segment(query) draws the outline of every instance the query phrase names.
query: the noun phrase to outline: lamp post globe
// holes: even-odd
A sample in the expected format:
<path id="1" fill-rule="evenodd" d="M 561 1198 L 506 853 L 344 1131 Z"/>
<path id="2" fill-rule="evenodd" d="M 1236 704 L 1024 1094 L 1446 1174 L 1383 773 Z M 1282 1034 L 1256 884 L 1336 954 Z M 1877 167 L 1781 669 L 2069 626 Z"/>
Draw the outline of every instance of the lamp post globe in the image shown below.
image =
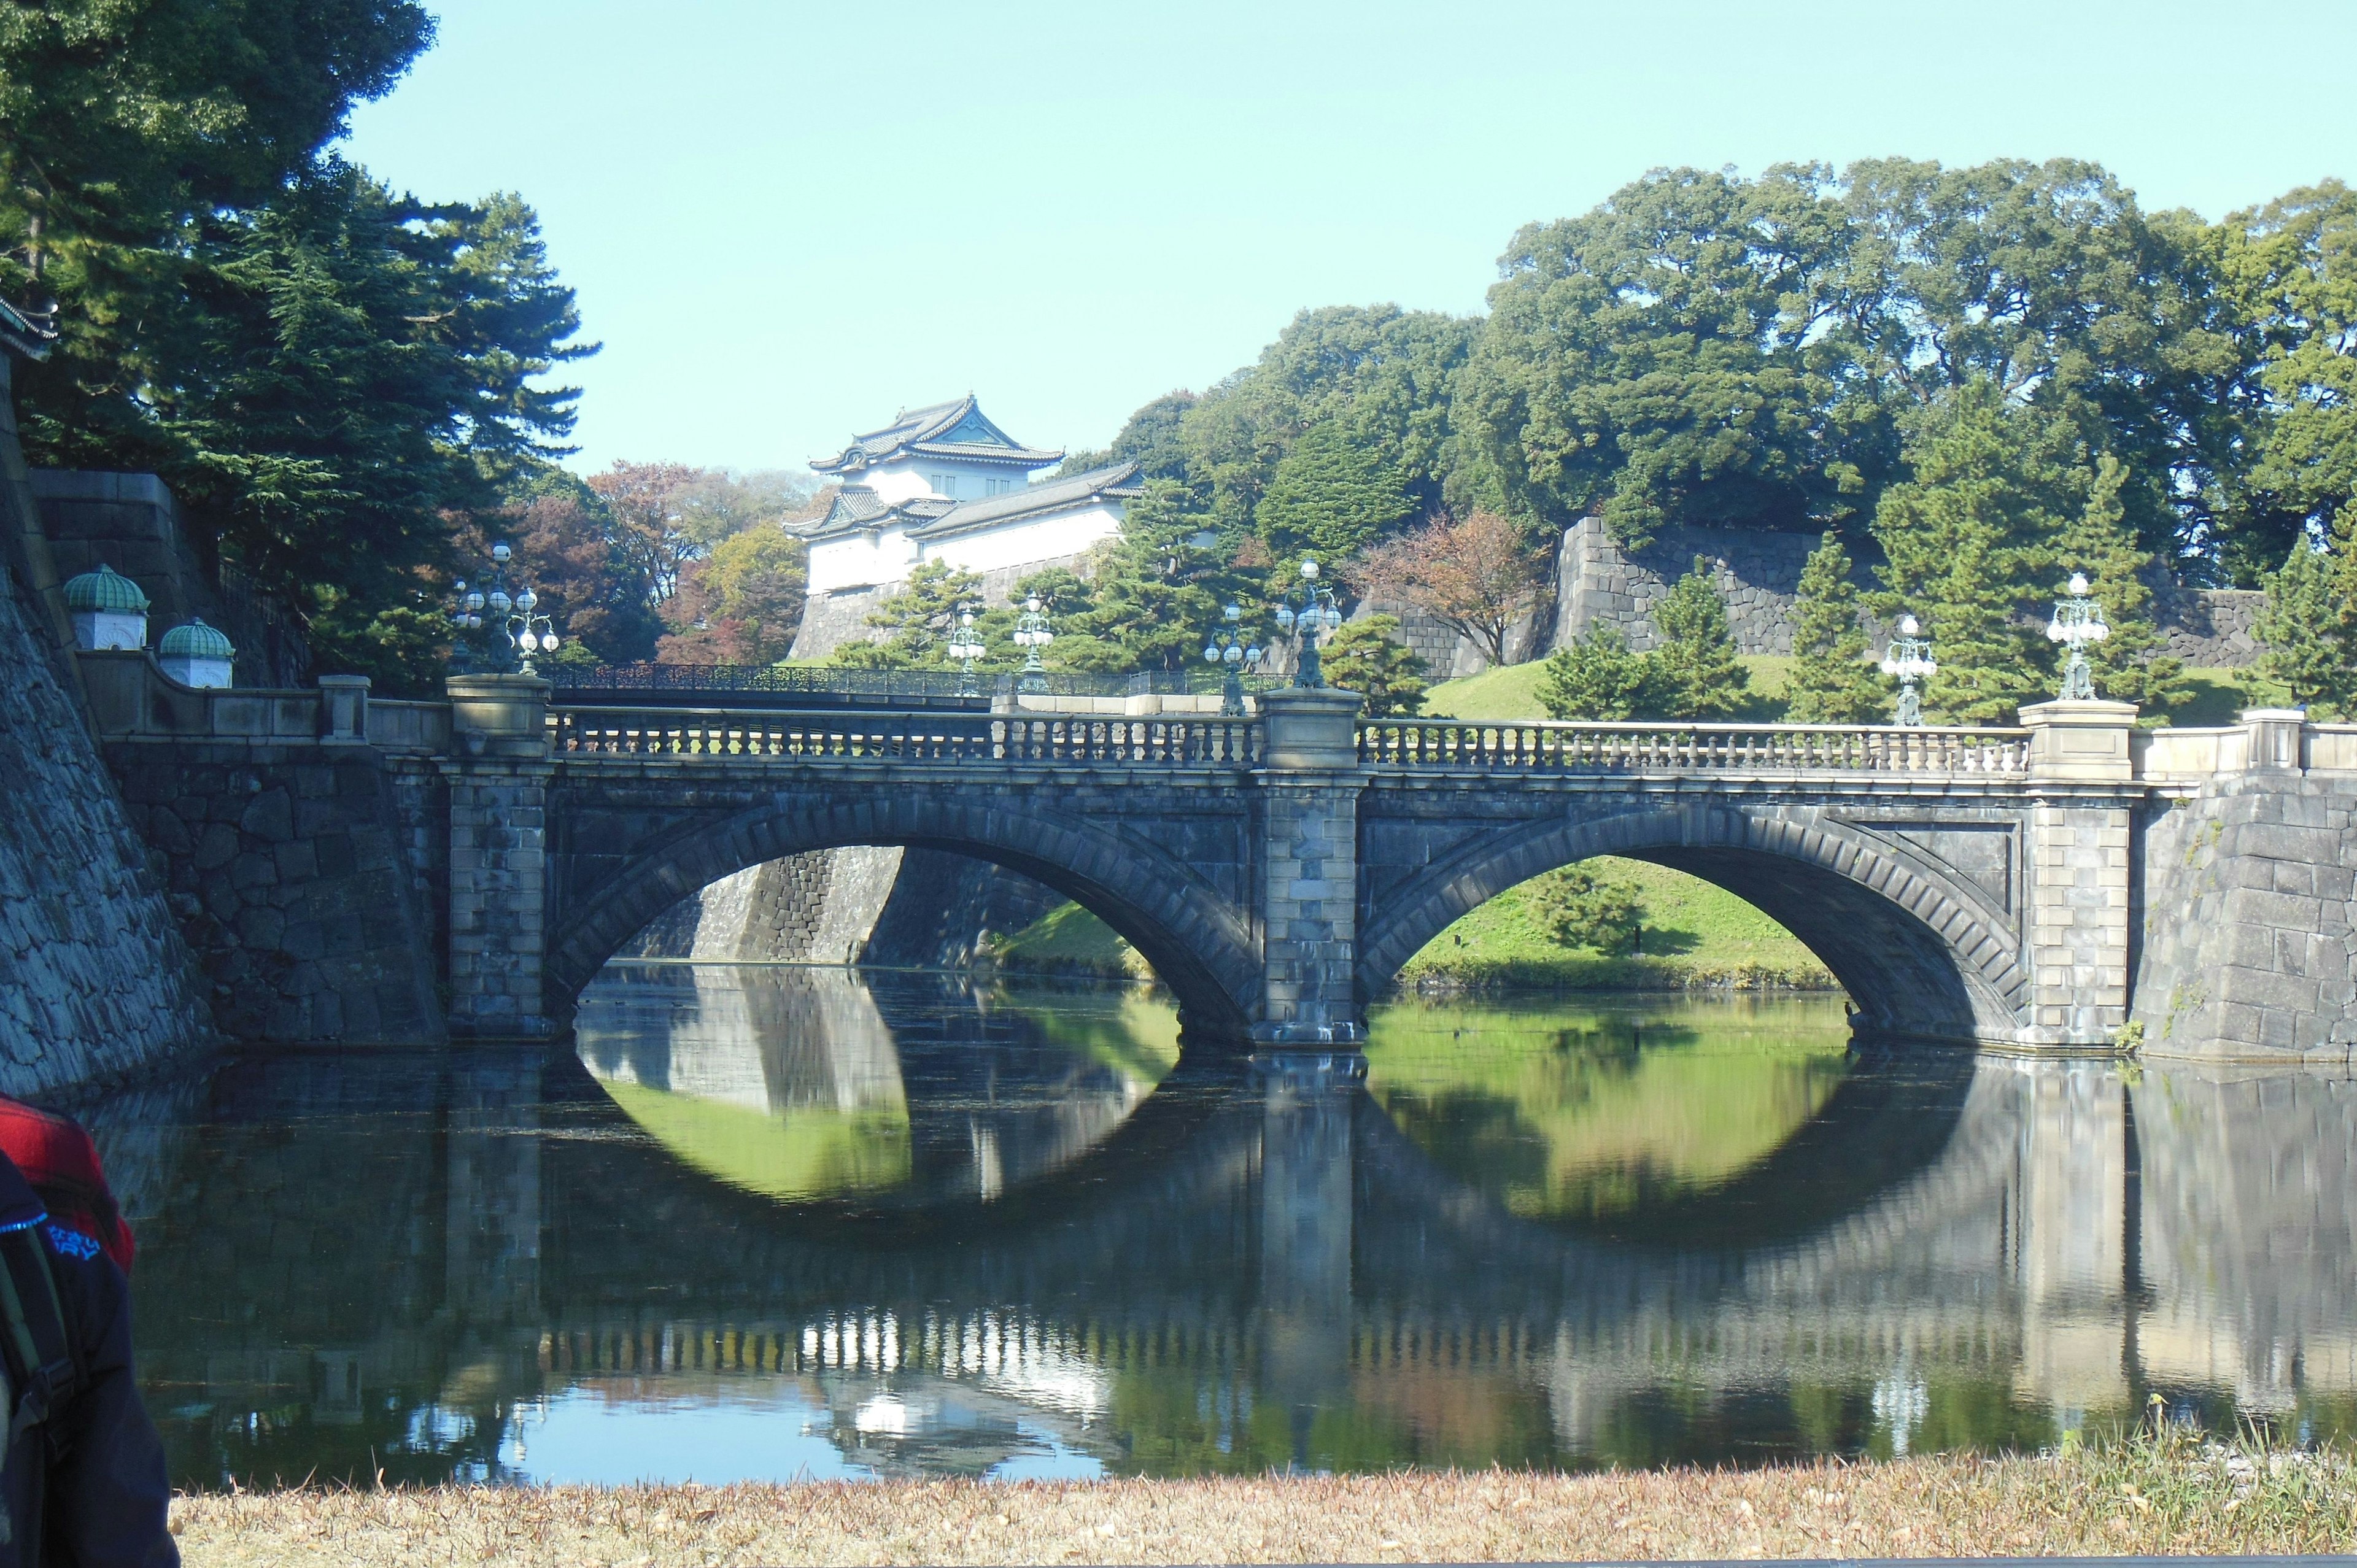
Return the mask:
<path id="1" fill-rule="evenodd" d="M 1898 680 L 1900 686 L 1893 723 L 1901 726 L 1919 726 L 1922 722 L 1919 683 L 1936 672 L 1938 666 L 1931 655 L 1931 642 L 1920 636 L 1921 626 L 1911 614 L 1903 615 L 1887 654 L 1879 666 L 1882 672 Z"/>
<path id="2" fill-rule="evenodd" d="M 2046 630 L 2049 639 L 2067 650 L 2060 696 L 2063 701 L 2090 701 L 2097 697 L 2085 649 L 2106 639 L 2110 629 L 2096 601 L 2090 595 L 2090 583 L 2083 572 L 2073 572 L 2066 585 L 2066 596 L 2057 602 Z"/>
<path id="3" fill-rule="evenodd" d="M 1202 650 L 1206 661 L 1222 671 L 1222 715 L 1240 716 L 1244 713 L 1243 672 L 1257 668 L 1264 651 L 1257 644 L 1248 643 L 1240 628 L 1243 613 L 1240 604 L 1231 602 L 1222 608 L 1223 627 L 1212 634 Z"/>
<path id="4" fill-rule="evenodd" d="M 494 543 L 490 551 L 492 568 L 487 585 L 470 587 L 464 579 L 454 583 L 450 622 L 454 634 L 451 663 L 464 673 L 535 674 L 531 657 L 537 652 L 554 652 L 562 643 L 550 617 L 538 611 L 543 598 L 527 584 L 519 584 L 511 595 L 506 579 L 512 549 L 504 542 Z M 493 637 L 476 636 L 489 628 Z"/>
<path id="5" fill-rule="evenodd" d="M 1340 627 L 1343 618 L 1332 589 L 1320 581 L 1320 567 L 1314 558 L 1304 558 L 1298 566 L 1299 585 L 1281 599 L 1274 614 L 1280 630 L 1294 635 L 1297 647 L 1296 674 L 1292 684 L 1298 689 L 1321 689 L 1325 684 L 1319 660 L 1319 647 L 1323 639 Z"/>

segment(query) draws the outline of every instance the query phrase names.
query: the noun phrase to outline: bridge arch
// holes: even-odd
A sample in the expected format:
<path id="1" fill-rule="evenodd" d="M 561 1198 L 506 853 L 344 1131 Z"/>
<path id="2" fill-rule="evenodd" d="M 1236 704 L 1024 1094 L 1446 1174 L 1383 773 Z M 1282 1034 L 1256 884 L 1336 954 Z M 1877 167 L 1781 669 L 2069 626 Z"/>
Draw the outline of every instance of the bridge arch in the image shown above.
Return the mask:
<path id="1" fill-rule="evenodd" d="M 1961 1040 L 2012 1041 L 2026 1025 L 2029 980 L 2016 922 L 1986 891 L 1895 840 L 1836 819 L 1818 808 L 1665 803 L 1525 825 L 1474 841 L 1389 891 L 1374 908 L 1362 891 L 1357 975 L 1361 995 L 1379 995 L 1408 959 L 1459 917 L 1506 889 L 1548 871 L 1603 854 L 1641 860 L 1683 871 L 1734 893 L 1777 919 L 1813 950 L 1849 993 L 1863 1028 Z"/>
<path id="2" fill-rule="evenodd" d="M 798 853 L 857 845 L 932 848 L 983 860 L 1025 875 L 1084 906 L 1137 948 L 1178 1002 L 1182 1022 L 1190 1029 L 1241 1040 L 1259 994 L 1262 976 L 1249 931 L 1236 911 L 1194 868 L 1109 827 L 1046 805 L 920 788 L 871 789 L 817 800 L 803 797 L 776 798 L 722 816 L 704 817 L 630 848 L 619 865 L 575 907 L 554 908 L 543 982 L 550 1001 L 564 1010 L 625 942 L 680 899 L 737 871 Z"/>

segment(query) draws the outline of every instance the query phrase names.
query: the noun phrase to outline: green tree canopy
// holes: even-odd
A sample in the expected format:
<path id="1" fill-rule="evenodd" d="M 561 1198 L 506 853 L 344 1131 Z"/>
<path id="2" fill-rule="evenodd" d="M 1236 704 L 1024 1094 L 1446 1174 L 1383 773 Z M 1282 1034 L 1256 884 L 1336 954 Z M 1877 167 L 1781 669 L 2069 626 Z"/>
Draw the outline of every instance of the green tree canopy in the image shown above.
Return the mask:
<path id="1" fill-rule="evenodd" d="M 1652 613 L 1662 641 L 1648 657 L 1657 668 L 1667 710 L 1661 717 L 1717 721 L 1738 712 L 1748 694 L 1749 674 L 1737 655 L 1727 613 L 1709 562 L 1696 556 L 1690 570 L 1656 604 Z"/>
<path id="2" fill-rule="evenodd" d="M 1340 424 L 1325 422 L 1306 431 L 1278 465 L 1255 513 L 1260 532 L 1279 557 L 1315 556 L 1329 567 L 1350 558 L 1382 535 L 1407 521 L 1412 505 L 1398 475 L 1375 448 L 1357 443 Z"/>
<path id="3" fill-rule="evenodd" d="M 1869 724 L 1888 717 L 1889 698 L 1887 683 L 1870 659 L 1866 632 L 1860 622 L 1860 595 L 1852 576 L 1853 562 L 1835 533 L 1828 530 L 1805 562 L 1793 605 L 1793 671 L 1787 686 L 1788 717 L 1798 724 Z"/>
<path id="4" fill-rule="evenodd" d="M 1321 650 L 1321 671 L 1329 685 L 1363 694 L 1365 716 L 1414 715 L 1420 711 L 1426 688 L 1425 661 L 1400 639 L 1401 623 L 1395 616 L 1377 614 L 1348 623 L 1333 634 Z"/>
<path id="5" fill-rule="evenodd" d="M 2311 708 L 2318 717 L 2341 716 L 2351 712 L 2357 694 L 2357 660 L 2352 660 L 2351 607 L 2338 579 L 2341 575 L 2336 559 L 2302 540 L 2294 545 L 2283 565 L 2267 579 L 2266 603 L 2254 630 L 2266 648 L 2262 668 L 2288 688 L 2293 703 Z"/>

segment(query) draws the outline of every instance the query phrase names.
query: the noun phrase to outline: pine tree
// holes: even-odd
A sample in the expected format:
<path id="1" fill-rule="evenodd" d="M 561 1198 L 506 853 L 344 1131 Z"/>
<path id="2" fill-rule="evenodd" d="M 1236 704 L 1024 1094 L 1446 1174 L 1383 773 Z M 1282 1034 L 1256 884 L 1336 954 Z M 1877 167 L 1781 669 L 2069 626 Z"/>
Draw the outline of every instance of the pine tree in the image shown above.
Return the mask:
<path id="1" fill-rule="evenodd" d="M 1794 604 L 1794 668 L 1788 688 L 1790 721 L 1813 724 L 1855 724 L 1877 722 L 1889 714 L 1889 695 L 1887 682 L 1869 660 L 1867 635 L 1859 620 L 1859 592 L 1851 578 L 1852 561 L 1835 532 L 1828 530 L 1804 564 Z"/>
<path id="2" fill-rule="evenodd" d="M 1557 720 L 1615 721 L 1657 716 L 1669 705 L 1657 663 L 1648 656 L 1634 654 L 1618 629 L 1599 622 L 1575 642 L 1558 649 L 1544 661 L 1536 696 L 1549 716 Z"/>
<path id="3" fill-rule="evenodd" d="M 1396 616 L 1374 615 L 1350 623 L 1336 632 L 1322 650 L 1322 671 L 1329 685 L 1363 694 L 1368 718 L 1419 713 L 1426 687 L 1425 660 L 1398 639 L 1401 624 Z"/>
<path id="4" fill-rule="evenodd" d="M 2119 497 L 2128 475 L 2116 456 L 2101 455 L 2089 481 L 2087 501 L 2077 521 L 2062 532 L 2057 569 L 2084 573 L 2110 631 L 2104 641 L 2090 646 L 2087 656 L 2099 697 L 2135 703 L 2149 712 L 2162 713 L 2183 703 L 2191 693 L 2182 678 L 2182 661 L 2159 650 L 2165 646 L 2153 616 L 2153 595 L 2145 576 L 2152 565 L 2152 554 L 2137 547 Z"/>
<path id="5" fill-rule="evenodd" d="M 2293 704 L 2310 708 L 2318 718 L 2350 713 L 2357 688 L 2357 670 L 2352 667 L 2344 601 L 2335 581 L 2338 562 L 2303 539 L 2296 542 L 2283 567 L 2267 576 L 2266 604 L 2254 630 L 2266 648 L 2261 668 L 2288 687 Z"/>
<path id="6" fill-rule="evenodd" d="M 854 641 L 836 650 L 832 662 L 850 667 L 945 670 L 953 667 L 946 650 L 962 611 L 981 605 L 982 578 L 937 560 L 918 564 L 900 591 L 888 597 L 868 618 L 868 625 L 890 632 L 882 642 Z M 1004 640 L 985 636 L 984 641 L 994 645 Z M 1005 610 L 994 612 L 997 619 L 1006 619 Z"/>
<path id="7" fill-rule="evenodd" d="M 1657 671 L 1661 688 L 1667 695 L 1669 718 L 1703 720 L 1722 719 L 1736 714 L 1748 695 L 1749 675 L 1737 656 L 1727 614 L 1707 561 L 1696 555 L 1690 573 L 1679 580 L 1654 607 L 1653 618 L 1663 644 L 1647 656 Z"/>
<path id="8" fill-rule="evenodd" d="M 2009 412 L 1994 383 L 1975 379 L 1925 413 L 1913 434 L 1911 478 L 1883 492 L 1872 528 L 1888 558 L 1879 574 L 1887 588 L 1872 603 L 1889 619 L 1911 611 L 1925 626 L 1940 669 L 1924 689 L 1925 707 L 1936 720 L 1956 723 L 2010 722 L 2021 705 L 2053 689 L 2046 643 L 2026 618 L 2034 587 L 2050 571 L 2061 519 L 2050 505 L 2032 415 Z"/>

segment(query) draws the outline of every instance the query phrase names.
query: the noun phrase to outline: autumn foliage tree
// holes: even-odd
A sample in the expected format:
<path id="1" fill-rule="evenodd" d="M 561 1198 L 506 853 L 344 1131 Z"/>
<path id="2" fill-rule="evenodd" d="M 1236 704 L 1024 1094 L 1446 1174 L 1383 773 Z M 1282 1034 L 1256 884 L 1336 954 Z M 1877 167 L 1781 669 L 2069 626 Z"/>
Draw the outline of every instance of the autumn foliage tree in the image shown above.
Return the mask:
<path id="1" fill-rule="evenodd" d="M 1544 557 L 1513 523 L 1493 511 L 1476 510 L 1460 521 L 1442 514 L 1404 536 L 1380 543 L 1365 553 L 1350 575 L 1360 597 L 1405 605 L 1433 618 L 1472 640 L 1494 666 L 1506 662 L 1506 642 L 1517 620 L 1530 610 L 1542 580 Z"/>

